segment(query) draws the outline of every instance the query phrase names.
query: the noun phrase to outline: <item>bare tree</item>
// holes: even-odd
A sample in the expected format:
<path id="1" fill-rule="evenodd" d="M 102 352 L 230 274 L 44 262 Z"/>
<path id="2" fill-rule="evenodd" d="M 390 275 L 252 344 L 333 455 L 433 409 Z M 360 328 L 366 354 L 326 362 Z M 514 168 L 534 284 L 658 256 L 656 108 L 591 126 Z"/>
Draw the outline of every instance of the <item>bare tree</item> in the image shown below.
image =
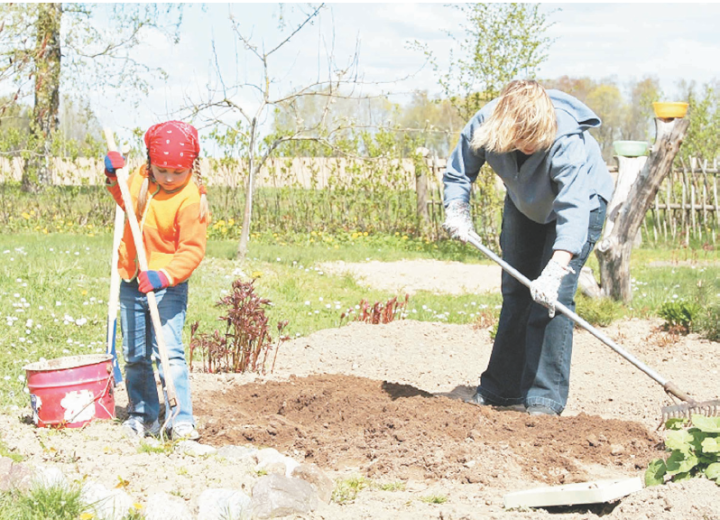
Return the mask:
<path id="1" fill-rule="evenodd" d="M 257 177 L 264 164 L 283 143 L 295 141 L 316 141 L 331 146 L 331 137 L 349 126 L 349 122 L 330 118 L 331 106 L 336 100 L 355 96 L 354 88 L 362 84 L 357 75 L 357 50 L 344 67 L 335 64 L 332 41 L 325 49 L 325 65 L 317 78 L 287 94 L 279 91 L 280 80 L 275 75 L 285 71 L 276 70 L 276 60 L 281 50 L 291 50 L 297 36 L 316 22 L 326 4 L 322 4 L 302 13 L 300 21 L 280 32 L 280 40 L 267 48 L 264 44 L 257 45 L 242 29 L 236 19 L 231 18 L 233 32 L 249 56 L 253 58 L 261 71 L 255 80 L 239 80 L 232 84 L 227 84 L 216 57 L 214 67 L 215 83 L 207 88 L 207 99 L 191 104 L 192 116 L 215 130 L 213 135 L 226 146 L 234 149 L 237 156 L 247 162 L 247 173 L 243 222 L 236 256 L 241 259 L 247 254 L 251 226 L 254 190 Z M 280 110 L 294 114 L 294 124 L 285 125 L 282 132 L 269 133 L 264 130 L 274 112 Z M 310 122 L 302 119 L 297 101 L 308 97 L 320 100 L 319 115 Z M 253 94 L 256 102 L 241 101 L 248 92 Z"/>

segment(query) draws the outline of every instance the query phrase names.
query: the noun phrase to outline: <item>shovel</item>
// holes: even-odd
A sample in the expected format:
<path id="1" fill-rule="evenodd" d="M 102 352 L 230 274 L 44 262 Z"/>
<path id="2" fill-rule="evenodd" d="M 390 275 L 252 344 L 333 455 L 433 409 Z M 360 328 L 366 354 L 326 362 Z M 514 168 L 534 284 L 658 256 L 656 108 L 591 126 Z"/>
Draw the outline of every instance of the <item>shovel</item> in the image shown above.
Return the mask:
<path id="1" fill-rule="evenodd" d="M 175 410 L 171 417 L 167 417 L 163 426 L 163 431 L 168 424 L 172 424 L 171 420 L 179 414 L 180 410 L 178 403 L 176 391 L 170 369 L 170 365 L 167 350 L 162 331 L 162 326 L 154 290 L 146 294 L 150 312 L 164 374 L 165 386 L 165 392 L 167 396 L 167 402 L 171 408 Z M 139 268 L 142 272 L 149 270 L 141 231 L 134 210 L 128 184 L 128 176 L 126 168 L 116 170 L 117 181 L 122 195 L 123 201 L 136 249 Z M 104 129 L 108 150 L 113 151 L 117 150 L 113 134 L 109 128 Z"/>
<path id="2" fill-rule="evenodd" d="M 119 366 L 116 349 L 117 316 L 119 304 L 119 298 L 120 278 L 117 266 L 118 260 L 118 251 L 120 243 L 122 239 L 125 215 L 123 210 L 117 205 L 115 205 L 116 209 L 115 217 L 113 243 L 113 249 L 111 263 L 111 276 L 110 291 L 108 303 L 107 334 L 106 338 L 107 346 L 106 353 L 112 355 L 112 361 L 114 380 L 116 385 L 123 382 L 122 372 Z"/>
<path id="3" fill-rule="evenodd" d="M 676 385 L 656 372 L 618 345 L 612 340 L 575 313 L 558 301 L 554 305 L 556 310 L 561 313 L 596 337 L 662 386 L 667 394 L 682 400 L 681 404 L 663 407 L 661 411 L 663 424 L 667 419 L 676 417 L 691 418 L 692 414 L 698 414 L 710 416 L 720 415 L 720 400 L 712 400 L 700 402 L 693 399 L 687 394 L 679 389 Z M 467 241 L 481 251 L 489 258 L 498 264 L 502 269 L 524 285 L 529 288 L 531 284 L 530 280 L 482 244 L 476 233 L 471 232 Z"/>

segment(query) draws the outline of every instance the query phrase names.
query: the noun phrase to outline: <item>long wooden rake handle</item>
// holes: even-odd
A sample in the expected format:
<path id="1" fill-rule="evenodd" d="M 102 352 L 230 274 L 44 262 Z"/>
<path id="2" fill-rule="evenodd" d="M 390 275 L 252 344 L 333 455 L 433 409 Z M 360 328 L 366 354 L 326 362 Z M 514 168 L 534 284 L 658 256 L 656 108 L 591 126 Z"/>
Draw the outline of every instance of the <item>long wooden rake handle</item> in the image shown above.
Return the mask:
<path id="1" fill-rule="evenodd" d="M 555 309 L 592 334 L 662 386 L 667 393 L 673 395 L 683 401 L 689 403 L 695 403 L 695 400 L 691 398 L 685 393 L 680 390 L 676 385 L 662 376 L 615 343 L 615 342 L 598 330 L 585 320 L 559 302 L 555 302 Z M 529 279 L 482 244 L 480 239 L 476 234 L 472 233 L 467 241 L 482 252 L 488 257 L 499 265 L 504 270 L 524 285 L 529 288 L 532 282 Z"/>
<path id="2" fill-rule="evenodd" d="M 163 334 L 161 321 L 154 291 L 149 291 L 147 295 L 147 299 L 164 374 L 166 392 L 169 405 L 174 408 L 177 406 L 177 395 L 170 369 L 170 365 Z M 147 259 L 143 240 L 136 215 L 133 209 L 133 205 L 128 185 L 128 174 L 126 168 L 116 170 L 117 181 L 121 192 L 125 210 L 134 240 L 140 270 L 147 271 L 148 267 Z M 107 145 L 109 151 L 118 151 L 111 129 L 105 127 L 104 131 Z"/>

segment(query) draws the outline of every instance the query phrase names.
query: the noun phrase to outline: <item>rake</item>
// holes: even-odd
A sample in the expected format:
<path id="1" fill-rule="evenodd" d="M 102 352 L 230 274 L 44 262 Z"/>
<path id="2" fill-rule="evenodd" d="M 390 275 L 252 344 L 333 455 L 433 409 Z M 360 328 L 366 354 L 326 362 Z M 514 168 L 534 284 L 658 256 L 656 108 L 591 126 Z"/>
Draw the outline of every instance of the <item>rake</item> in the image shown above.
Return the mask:
<path id="1" fill-rule="evenodd" d="M 623 357 L 662 386 L 665 391 L 670 397 L 679 399 L 682 403 L 663 407 L 661 411 L 663 423 L 671 418 L 682 418 L 691 419 L 692 414 L 698 414 L 708 416 L 720 416 L 720 400 L 697 401 L 681 390 L 672 382 L 668 380 L 639 360 L 574 312 L 559 302 L 555 302 L 555 309 L 583 328 Z M 529 288 L 531 284 L 530 280 L 482 244 L 476 233 L 471 232 L 467 241 L 482 252 L 489 258 L 495 262 L 505 271 L 524 285 Z"/>

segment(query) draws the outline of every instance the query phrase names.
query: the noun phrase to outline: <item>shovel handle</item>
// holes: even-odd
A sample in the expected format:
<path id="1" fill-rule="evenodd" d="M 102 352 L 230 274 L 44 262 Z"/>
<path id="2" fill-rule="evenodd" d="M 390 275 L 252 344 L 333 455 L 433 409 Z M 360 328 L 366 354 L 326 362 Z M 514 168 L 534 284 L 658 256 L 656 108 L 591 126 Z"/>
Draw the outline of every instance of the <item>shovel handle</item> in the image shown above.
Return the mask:
<path id="1" fill-rule="evenodd" d="M 171 372 L 167 349 L 162 330 L 162 325 L 157 305 L 156 295 L 153 290 L 146 294 L 150 312 L 164 374 L 166 392 L 169 405 L 174 408 L 177 404 L 177 396 Z M 148 271 L 148 264 L 142 235 L 134 209 L 128 185 L 128 175 L 126 167 L 116 170 L 117 181 L 122 195 L 123 202 L 135 245 L 140 270 Z M 107 146 L 109 151 L 118 151 L 111 128 L 104 129 Z"/>
<path id="2" fill-rule="evenodd" d="M 634 356 L 622 348 L 609 338 L 560 302 L 555 302 L 555 309 L 563 314 L 596 337 L 662 386 L 668 392 L 685 401 L 691 400 L 687 395 L 677 389 L 674 384 L 643 363 Z M 505 271 L 524 285 L 529 288 L 532 282 L 521 273 L 482 244 L 480 238 L 475 233 L 471 233 L 468 242 L 482 252 L 488 257 L 499 265 Z"/>

